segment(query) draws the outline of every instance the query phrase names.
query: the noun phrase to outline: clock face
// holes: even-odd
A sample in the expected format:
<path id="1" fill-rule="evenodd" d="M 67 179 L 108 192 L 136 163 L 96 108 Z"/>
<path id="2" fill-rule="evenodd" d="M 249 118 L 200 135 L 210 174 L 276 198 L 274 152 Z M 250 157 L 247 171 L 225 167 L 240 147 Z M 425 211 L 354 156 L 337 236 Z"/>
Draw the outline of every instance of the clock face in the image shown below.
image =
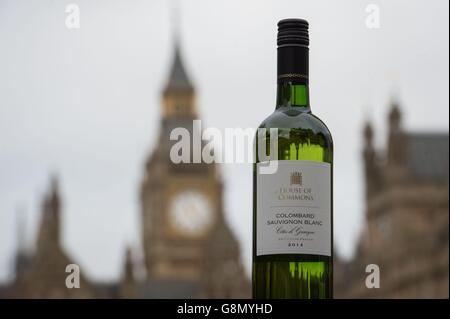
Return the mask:
<path id="1" fill-rule="evenodd" d="M 213 216 L 210 202 L 204 194 L 196 191 L 185 191 L 175 196 L 171 204 L 169 213 L 172 226 L 179 232 L 188 236 L 204 234 L 210 227 L 213 221 Z"/>

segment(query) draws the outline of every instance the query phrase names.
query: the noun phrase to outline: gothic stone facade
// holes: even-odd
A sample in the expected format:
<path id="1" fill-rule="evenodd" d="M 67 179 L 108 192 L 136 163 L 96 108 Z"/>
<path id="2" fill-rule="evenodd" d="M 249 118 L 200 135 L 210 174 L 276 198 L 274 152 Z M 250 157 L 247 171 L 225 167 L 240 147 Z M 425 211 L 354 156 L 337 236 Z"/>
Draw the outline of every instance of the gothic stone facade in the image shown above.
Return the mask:
<path id="1" fill-rule="evenodd" d="M 373 130 L 369 123 L 364 130 L 365 147 L 363 153 L 365 168 L 366 190 L 366 224 L 362 234 L 353 260 L 345 262 L 337 258 L 335 266 L 335 293 L 337 297 L 346 298 L 449 298 L 449 191 L 448 187 L 449 175 L 449 141 L 448 134 L 426 133 L 410 133 L 403 130 L 401 124 L 401 115 L 398 105 L 393 104 L 388 118 L 389 130 L 387 148 L 386 152 L 375 151 L 373 144 Z M 368 274 L 364 271 L 368 264 L 377 264 L 380 270 L 380 289 L 367 289 L 365 283 Z"/>
<path id="2" fill-rule="evenodd" d="M 68 289 L 66 286 L 66 279 L 69 274 L 65 272 L 67 266 L 74 263 L 65 251 L 61 244 L 60 217 L 61 200 L 59 194 L 57 181 L 55 177 L 52 182 L 49 192 L 45 195 L 42 206 L 41 223 L 38 233 L 35 251 L 31 256 L 25 246 L 20 245 L 15 261 L 15 279 L 9 287 L 4 288 L 4 292 L 5 297 L 16 298 L 91 298 L 95 297 L 92 287 L 82 274 L 84 272 L 80 269 L 79 289 Z M 22 238 L 23 234 L 19 230 L 19 242 L 22 242 Z M 70 272 L 74 271 L 69 269 Z"/>

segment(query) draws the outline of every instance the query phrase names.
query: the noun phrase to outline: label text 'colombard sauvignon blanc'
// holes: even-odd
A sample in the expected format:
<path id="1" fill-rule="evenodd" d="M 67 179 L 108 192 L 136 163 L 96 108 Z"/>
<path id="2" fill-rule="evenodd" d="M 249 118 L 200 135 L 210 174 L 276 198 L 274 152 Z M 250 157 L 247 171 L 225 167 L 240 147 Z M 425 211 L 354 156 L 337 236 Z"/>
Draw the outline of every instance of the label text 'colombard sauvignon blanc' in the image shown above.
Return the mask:
<path id="1" fill-rule="evenodd" d="M 257 174 L 257 189 L 258 193 L 257 204 L 257 255 L 292 253 L 315 254 L 331 256 L 331 198 L 330 194 L 331 186 L 331 165 L 327 163 L 308 161 L 283 161 L 278 161 L 278 171 L 273 174 Z"/>

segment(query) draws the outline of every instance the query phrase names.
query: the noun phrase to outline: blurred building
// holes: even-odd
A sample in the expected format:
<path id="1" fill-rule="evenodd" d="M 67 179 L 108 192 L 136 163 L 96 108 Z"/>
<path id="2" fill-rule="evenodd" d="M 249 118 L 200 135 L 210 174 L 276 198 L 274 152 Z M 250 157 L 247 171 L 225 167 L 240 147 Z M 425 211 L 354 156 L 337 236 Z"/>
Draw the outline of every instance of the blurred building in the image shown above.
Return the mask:
<path id="1" fill-rule="evenodd" d="M 250 284 L 241 262 L 239 243 L 226 222 L 223 204 L 223 186 L 217 165 L 213 163 L 196 162 L 193 143 L 188 143 L 190 163 L 173 163 L 170 158 L 170 151 L 175 142 L 168 139 L 173 128 L 185 129 L 191 142 L 194 134 L 202 134 L 193 125 L 193 120 L 199 119 L 195 103 L 195 91 L 182 63 L 179 47 L 176 42 L 170 75 L 162 97 L 163 114 L 158 143 L 147 162 L 141 188 L 142 224 L 143 243 L 147 278 L 138 282 L 133 274 L 134 264 L 130 248 L 125 254 L 122 278 L 119 282 L 108 284 L 95 283 L 80 275 L 80 289 L 67 289 L 66 284 L 66 266 L 75 263 L 61 246 L 61 203 L 56 178 L 53 182 L 49 193 L 45 196 L 42 211 L 42 220 L 38 231 L 37 248 L 30 256 L 26 249 L 19 248 L 15 262 L 15 279 L 11 285 L 0 288 L 0 297 L 25 298 L 230 298 L 250 298 Z M 205 145 L 200 143 L 200 153 Z"/>
<path id="2" fill-rule="evenodd" d="M 206 149 L 210 155 L 213 151 L 201 139 L 202 131 L 192 123 L 199 118 L 195 102 L 195 89 L 190 81 L 182 62 L 178 43 L 175 43 L 174 57 L 168 81 L 162 96 L 162 115 L 158 143 L 147 162 L 141 189 L 143 240 L 145 258 L 148 280 L 141 288 L 141 296 L 153 298 L 162 298 L 166 297 L 185 298 L 201 297 L 212 298 L 241 298 L 250 297 L 250 286 L 240 259 L 239 244 L 226 221 L 223 204 L 223 186 L 217 165 L 213 163 L 205 163 L 202 158 L 202 150 Z M 175 163 L 171 158 L 171 149 L 176 150 L 173 155 L 179 156 L 186 155 L 182 163 Z M 179 130 L 180 134 L 175 136 L 175 140 L 171 140 L 173 129 Z M 182 138 L 186 143 L 181 148 Z"/>
<path id="3" fill-rule="evenodd" d="M 347 263 L 336 257 L 335 272 L 335 296 L 343 298 L 449 298 L 449 133 L 425 133 L 405 132 L 401 125 L 401 114 L 398 105 L 394 103 L 391 108 L 388 119 L 389 131 L 386 151 L 375 151 L 373 144 L 373 130 L 370 124 L 366 125 L 364 132 L 364 146 L 363 155 L 365 167 L 366 193 L 366 224 L 356 250 L 354 258 Z M 377 264 L 380 270 L 380 288 L 368 289 L 364 283 L 368 274 L 365 270 L 368 264 Z"/>
<path id="4" fill-rule="evenodd" d="M 23 227 L 19 223 L 18 236 L 18 241 L 19 245 L 15 260 L 15 278 L 10 286 L 3 288 L 3 297 L 18 298 L 91 298 L 95 296 L 92 288 L 82 274 L 82 270 L 80 270 L 79 289 L 68 289 L 66 286 L 66 279 L 72 271 L 66 272 L 66 266 L 76 263 L 69 256 L 61 245 L 61 202 L 56 178 L 53 178 L 49 192 L 44 197 L 41 213 L 41 222 L 38 231 L 36 246 L 35 251 L 31 254 L 28 248 L 23 244 L 24 238 Z"/>

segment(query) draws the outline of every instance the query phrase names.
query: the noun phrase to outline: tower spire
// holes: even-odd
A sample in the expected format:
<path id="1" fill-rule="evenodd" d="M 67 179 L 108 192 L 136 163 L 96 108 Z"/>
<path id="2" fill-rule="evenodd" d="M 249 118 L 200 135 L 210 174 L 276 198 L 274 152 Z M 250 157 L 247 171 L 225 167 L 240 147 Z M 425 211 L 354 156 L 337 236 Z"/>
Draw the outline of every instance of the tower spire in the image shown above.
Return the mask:
<path id="1" fill-rule="evenodd" d="M 38 238 L 38 249 L 47 247 L 47 245 L 52 244 L 60 245 L 60 214 L 61 202 L 59 192 L 59 186 L 58 180 L 56 174 L 51 177 L 49 189 L 45 195 L 43 200 L 42 207 L 42 218 Z"/>
<path id="2" fill-rule="evenodd" d="M 179 9 L 179 5 L 177 0 L 172 0 L 172 15 L 171 19 L 172 27 L 173 48 L 174 51 L 172 63 L 167 84 L 164 90 L 165 94 L 172 92 L 193 92 L 193 87 L 188 76 L 181 57 L 180 40 L 180 23 L 179 25 L 180 18 Z"/>
<path id="3" fill-rule="evenodd" d="M 172 8 L 171 9 L 171 16 L 172 34 L 173 42 L 175 47 L 177 48 L 179 44 L 180 23 L 179 4 L 178 0 L 172 0 L 171 3 Z"/>
<path id="4" fill-rule="evenodd" d="M 28 248 L 26 244 L 26 237 L 25 210 L 23 207 L 19 207 L 17 211 L 16 220 L 17 226 L 16 224 L 17 230 L 17 243 L 15 260 L 14 262 L 16 281 L 20 280 L 25 272 L 29 264 L 29 253 Z"/>
<path id="5" fill-rule="evenodd" d="M 400 165 L 404 164 L 405 156 L 405 147 L 404 143 L 405 141 L 401 123 L 402 117 L 398 100 L 397 98 L 392 98 L 391 105 L 388 117 L 389 126 L 388 145 L 388 162 L 391 164 Z"/>
<path id="6" fill-rule="evenodd" d="M 19 254 L 26 253 L 27 248 L 26 245 L 26 227 L 25 214 L 25 210 L 23 207 L 19 207 L 17 211 L 16 221 L 17 233 L 17 250 Z"/>

